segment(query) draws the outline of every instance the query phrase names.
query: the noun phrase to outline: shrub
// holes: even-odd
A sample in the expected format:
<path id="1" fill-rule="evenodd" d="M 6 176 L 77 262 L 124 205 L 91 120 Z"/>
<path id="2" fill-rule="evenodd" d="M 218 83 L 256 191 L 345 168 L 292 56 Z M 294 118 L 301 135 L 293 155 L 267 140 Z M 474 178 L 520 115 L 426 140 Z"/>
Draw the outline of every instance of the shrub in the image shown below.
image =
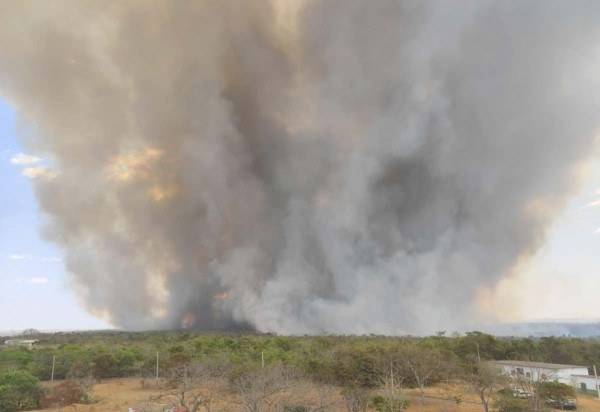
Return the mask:
<path id="1" fill-rule="evenodd" d="M 0 412 L 11 412 L 38 407 L 41 393 L 41 389 L 37 378 L 25 371 L 14 371 L 0 374 Z"/>
<path id="2" fill-rule="evenodd" d="M 334 358 L 333 370 L 335 382 L 341 386 L 360 386 L 366 388 L 372 388 L 376 386 L 381 372 L 378 368 L 375 360 L 372 354 L 361 351 L 346 349 L 335 353 Z"/>
<path id="3" fill-rule="evenodd" d="M 542 382 L 539 388 L 540 394 L 540 399 L 553 398 L 559 400 L 563 400 L 570 399 L 575 397 L 575 392 L 574 388 L 570 386 L 563 383 L 555 382 Z"/>
<path id="4" fill-rule="evenodd" d="M 57 385 L 41 398 L 40 406 L 44 408 L 57 407 L 69 405 L 81 402 L 85 395 L 84 391 L 76 381 L 66 381 Z"/>
<path id="5" fill-rule="evenodd" d="M 309 412 L 310 410 L 310 408 L 306 406 L 302 405 L 288 405 L 284 406 L 284 412 Z"/>
<path id="6" fill-rule="evenodd" d="M 168 371 L 183 367 L 191 362 L 191 358 L 188 354 L 180 352 L 173 352 L 167 359 L 165 363 L 164 369 Z"/>
<path id="7" fill-rule="evenodd" d="M 499 394 L 493 405 L 499 412 L 525 412 L 529 410 L 528 404 L 524 401 L 513 396 L 512 392 L 508 393 L 503 393 Z"/>
<path id="8" fill-rule="evenodd" d="M 93 358 L 92 363 L 92 374 L 95 379 L 99 382 L 103 379 L 115 376 L 115 371 L 117 362 L 115 358 L 112 354 L 108 353 L 104 353 L 97 356 Z"/>
<path id="9" fill-rule="evenodd" d="M 390 400 L 380 395 L 377 395 L 372 398 L 371 402 L 373 405 L 376 411 L 381 412 L 394 412 L 401 411 L 407 409 L 410 404 L 409 400 L 396 400 L 393 405 L 390 404 Z"/>
<path id="10" fill-rule="evenodd" d="M 343 389 L 341 394 L 342 394 L 343 401 L 347 411 L 352 412 L 358 412 L 366 409 L 368 402 L 368 393 L 366 389 L 360 386 L 348 386 Z"/>
<path id="11" fill-rule="evenodd" d="M 23 347 L 16 348 L 7 348 L 0 351 L 0 371 L 5 370 L 23 370 L 27 368 L 33 359 L 33 352 Z"/>

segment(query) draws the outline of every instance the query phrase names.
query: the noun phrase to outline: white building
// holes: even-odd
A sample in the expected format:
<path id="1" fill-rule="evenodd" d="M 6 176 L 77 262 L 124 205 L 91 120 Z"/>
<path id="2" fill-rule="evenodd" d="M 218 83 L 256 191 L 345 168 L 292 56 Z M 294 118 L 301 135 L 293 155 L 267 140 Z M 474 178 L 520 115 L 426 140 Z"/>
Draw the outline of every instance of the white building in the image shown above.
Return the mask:
<path id="1" fill-rule="evenodd" d="M 535 381 L 539 380 L 550 381 L 555 381 L 573 386 L 573 382 L 572 377 L 576 375 L 581 376 L 588 376 L 589 372 L 586 366 L 569 365 L 521 361 L 503 360 L 501 361 L 491 361 L 491 363 L 497 365 L 508 375 L 516 377 L 525 377 Z"/>
<path id="2" fill-rule="evenodd" d="M 12 339 L 8 339 L 10 340 L 5 340 L 5 345 L 10 346 L 25 346 L 32 347 L 36 342 L 37 344 L 38 340 L 32 340 Z"/>
<path id="3" fill-rule="evenodd" d="M 599 382 L 595 376 L 586 374 L 584 375 L 571 375 L 571 385 L 582 392 L 597 395 L 599 390 L 600 390 L 599 386 Z"/>

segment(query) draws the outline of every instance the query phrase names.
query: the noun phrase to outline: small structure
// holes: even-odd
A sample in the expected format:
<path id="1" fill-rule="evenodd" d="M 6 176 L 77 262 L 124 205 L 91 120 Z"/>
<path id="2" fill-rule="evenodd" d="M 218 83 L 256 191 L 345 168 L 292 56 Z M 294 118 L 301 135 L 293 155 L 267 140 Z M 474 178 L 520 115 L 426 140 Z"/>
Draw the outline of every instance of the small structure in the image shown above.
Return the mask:
<path id="1" fill-rule="evenodd" d="M 572 375 L 570 384 L 580 392 L 595 395 L 597 396 L 600 389 L 598 380 L 595 376 L 586 374 L 584 375 Z"/>
<path id="2" fill-rule="evenodd" d="M 572 386 L 572 376 L 577 375 L 583 375 L 587 376 L 589 372 L 587 366 L 569 365 L 522 361 L 502 360 L 500 361 L 491 361 L 491 363 L 498 365 L 506 374 L 516 378 L 521 377 L 536 381 L 540 380 L 547 381 L 554 381 L 566 384 Z"/>
<path id="3" fill-rule="evenodd" d="M 32 347 L 36 342 L 37 344 L 38 340 L 32 340 L 14 339 L 10 339 L 5 341 L 5 345 L 10 346 L 23 346 Z"/>

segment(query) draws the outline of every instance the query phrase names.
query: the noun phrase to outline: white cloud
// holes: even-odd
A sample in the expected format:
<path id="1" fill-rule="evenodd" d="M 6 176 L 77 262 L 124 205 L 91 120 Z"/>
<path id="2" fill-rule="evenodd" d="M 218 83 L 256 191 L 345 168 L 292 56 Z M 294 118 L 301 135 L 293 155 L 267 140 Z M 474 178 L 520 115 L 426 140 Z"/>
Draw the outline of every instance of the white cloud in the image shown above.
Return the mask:
<path id="1" fill-rule="evenodd" d="M 27 283 L 30 284 L 44 284 L 48 282 L 48 279 L 44 277 L 32 277 L 27 279 Z"/>
<path id="2" fill-rule="evenodd" d="M 18 283 L 25 283 L 29 285 L 37 285 L 46 284 L 49 280 L 45 277 L 29 277 L 25 278 L 19 277 L 13 279 L 13 282 Z"/>
<path id="3" fill-rule="evenodd" d="M 19 153 L 17 154 L 12 156 L 10 160 L 10 163 L 23 166 L 24 165 L 30 165 L 39 163 L 43 160 L 40 158 L 35 156 L 27 155 L 23 153 Z"/>
<path id="4" fill-rule="evenodd" d="M 38 178 L 50 180 L 56 177 L 57 173 L 49 168 L 39 163 L 43 162 L 43 159 L 35 156 L 29 155 L 23 153 L 19 153 L 14 155 L 10 159 L 10 163 L 15 165 L 24 167 L 21 173 L 25 176 L 33 179 Z"/>
<path id="5" fill-rule="evenodd" d="M 39 256 L 27 254 L 11 254 L 8 259 L 15 260 L 31 261 L 38 262 L 60 262 L 63 260 L 59 257 L 53 256 Z"/>
<path id="6" fill-rule="evenodd" d="M 30 167 L 23 169 L 22 174 L 27 177 L 35 179 L 35 178 L 39 178 L 43 179 L 50 180 L 56 177 L 56 173 L 46 167 L 42 166 L 35 167 Z"/>

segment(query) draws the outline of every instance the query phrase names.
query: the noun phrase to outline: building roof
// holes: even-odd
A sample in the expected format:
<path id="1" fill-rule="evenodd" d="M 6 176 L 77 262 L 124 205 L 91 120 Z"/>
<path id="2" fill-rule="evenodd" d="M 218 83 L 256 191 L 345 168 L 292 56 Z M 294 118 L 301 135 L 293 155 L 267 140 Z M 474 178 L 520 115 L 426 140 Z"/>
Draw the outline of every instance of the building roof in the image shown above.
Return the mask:
<path id="1" fill-rule="evenodd" d="M 570 376 L 575 377 L 590 378 L 594 379 L 597 378 L 593 375 L 585 375 L 573 374 Z M 599 379 L 600 381 L 600 378 L 598 378 Z"/>
<path id="2" fill-rule="evenodd" d="M 548 369 L 554 369 L 552 370 L 562 369 L 583 368 L 587 369 L 587 366 L 574 365 L 556 364 L 552 363 L 532 362 L 528 361 L 508 360 L 500 360 L 498 361 L 490 361 L 493 363 L 510 366 L 523 367 L 535 368 Z"/>

